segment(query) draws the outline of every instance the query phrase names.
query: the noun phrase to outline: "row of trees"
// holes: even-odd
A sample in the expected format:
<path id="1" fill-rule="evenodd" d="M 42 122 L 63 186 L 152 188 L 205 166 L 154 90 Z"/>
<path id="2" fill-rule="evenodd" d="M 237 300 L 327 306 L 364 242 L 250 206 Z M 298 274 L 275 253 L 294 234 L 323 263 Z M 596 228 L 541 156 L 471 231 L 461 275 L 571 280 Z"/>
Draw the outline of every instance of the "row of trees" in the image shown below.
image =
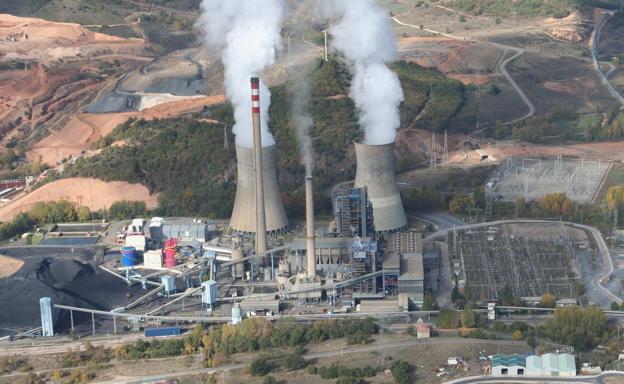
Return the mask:
<path id="1" fill-rule="evenodd" d="M 310 343 L 319 343 L 329 339 L 344 338 L 358 341 L 367 340 L 372 335 L 378 332 L 378 327 L 372 319 L 354 320 L 336 320 L 318 321 L 312 324 L 302 324 L 285 320 L 281 320 L 274 324 L 262 318 L 248 318 L 236 325 L 228 324 L 213 326 L 208 329 L 198 326 L 185 339 L 179 339 L 146 341 L 140 340 L 132 344 L 126 344 L 118 348 L 115 352 L 115 356 L 121 358 L 134 359 L 171 356 L 196 353 L 202 350 L 207 366 L 216 366 L 230 354 L 264 350 L 271 348 L 296 347 L 304 346 Z M 288 363 L 293 366 L 299 364 L 294 360 Z"/>
<path id="2" fill-rule="evenodd" d="M 145 202 L 137 201 L 120 201 L 112 204 L 109 209 L 103 209 L 93 212 L 86 206 L 78 206 L 71 202 L 60 200 L 62 201 L 38 202 L 27 212 L 18 214 L 10 221 L 0 224 L 0 240 L 6 240 L 31 230 L 34 226 L 41 226 L 46 224 L 79 221 L 83 222 L 95 219 L 111 219 L 120 220 L 143 216 L 147 211 Z"/>

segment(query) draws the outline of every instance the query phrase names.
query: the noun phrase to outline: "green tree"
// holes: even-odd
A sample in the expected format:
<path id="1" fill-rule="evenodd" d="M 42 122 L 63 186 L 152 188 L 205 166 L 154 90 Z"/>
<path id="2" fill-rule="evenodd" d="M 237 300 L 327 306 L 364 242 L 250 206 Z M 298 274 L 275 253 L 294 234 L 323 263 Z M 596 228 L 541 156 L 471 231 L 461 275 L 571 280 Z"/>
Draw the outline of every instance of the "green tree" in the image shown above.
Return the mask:
<path id="1" fill-rule="evenodd" d="M 413 367 L 408 363 L 402 360 L 396 360 L 392 365 L 390 369 L 396 384 L 406 384 L 413 383 L 412 373 Z"/>
<path id="2" fill-rule="evenodd" d="M 442 309 L 439 314 L 436 320 L 436 326 L 441 329 L 450 329 L 457 328 L 459 321 L 457 314 L 454 310 L 446 309 Z"/>
<path id="3" fill-rule="evenodd" d="M 274 367 L 272 363 L 268 359 L 264 357 L 259 357 L 251 362 L 249 370 L 251 375 L 256 376 L 262 376 L 266 375 L 272 371 Z"/>
<path id="4" fill-rule="evenodd" d="M 539 305 L 540 307 L 549 308 L 555 308 L 556 304 L 556 300 L 555 296 L 549 293 L 545 293 L 540 299 Z"/>
<path id="5" fill-rule="evenodd" d="M 471 328 L 475 326 L 476 324 L 476 315 L 471 304 L 464 308 L 462 312 L 461 319 L 462 327 L 467 328 Z"/>
<path id="6" fill-rule="evenodd" d="M 463 194 L 454 195 L 449 204 L 449 211 L 454 214 L 461 214 L 459 215 L 467 214 L 470 209 L 475 207 L 475 202 L 472 196 L 467 195 Z"/>

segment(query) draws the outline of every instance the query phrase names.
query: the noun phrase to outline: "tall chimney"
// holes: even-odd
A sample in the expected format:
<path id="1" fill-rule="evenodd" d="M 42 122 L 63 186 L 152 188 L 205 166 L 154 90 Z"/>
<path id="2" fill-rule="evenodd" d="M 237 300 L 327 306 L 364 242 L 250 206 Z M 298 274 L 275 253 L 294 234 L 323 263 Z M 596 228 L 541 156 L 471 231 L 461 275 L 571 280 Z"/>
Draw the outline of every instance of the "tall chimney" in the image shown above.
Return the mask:
<path id="1" fill-rule="evenodd" d="M 315 242 L 314 227 L 314 218 L 313 195 L 313 187 L 312 176 L 306 176 L 305 181 L 306 218 L 306 243 L 307 265 L 307 276 L 312 278 L 316 276 Z"/>
<path id="2" fill-rule="evenodd" d="M 251 90 L 253 129 L 254 157 L 256 200 L 256 254 L 267 252 L 266 224 L 263 173 L 260 112 L 259 77 L 251 77 Z"/>

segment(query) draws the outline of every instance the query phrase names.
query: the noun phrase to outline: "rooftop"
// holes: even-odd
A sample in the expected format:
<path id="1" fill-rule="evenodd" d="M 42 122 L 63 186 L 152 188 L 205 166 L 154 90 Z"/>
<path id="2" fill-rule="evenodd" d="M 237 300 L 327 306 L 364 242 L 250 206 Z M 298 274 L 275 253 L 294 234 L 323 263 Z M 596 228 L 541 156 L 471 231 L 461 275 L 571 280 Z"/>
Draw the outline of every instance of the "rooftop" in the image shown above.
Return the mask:
<path id="1" fill-rule="evenodd" d="M 423 257 L 421 253 L 404 253 L 401 258 L 400 267 L 401 273 L 398 280 L 420 280 L 424 279 Z"/>
<path id="2" fill-rule="evenodd" d="M 493 356 L 492 362 L 492 366 L 517 366 L 526 367 L 526 359 L 524 355 L 520 354 L 513 354 L 509 355 L 503 354 L 497 354 Z"/>

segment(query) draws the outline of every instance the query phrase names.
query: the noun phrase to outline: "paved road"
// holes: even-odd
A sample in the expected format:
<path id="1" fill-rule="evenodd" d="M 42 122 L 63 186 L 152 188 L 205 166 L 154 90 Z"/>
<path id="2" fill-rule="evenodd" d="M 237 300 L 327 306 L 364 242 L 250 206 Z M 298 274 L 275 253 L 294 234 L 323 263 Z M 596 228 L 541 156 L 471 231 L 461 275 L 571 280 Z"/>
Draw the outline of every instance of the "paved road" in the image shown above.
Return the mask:
<path id="1" fill-rule="evenodd" d="M 590 232 L 594 238 L 602 256 L 605 268 L 599 273 L 595 275 L 591 282 L 592 289 L 603 294 L 607 302 L 614 302 L 623 303 L 622 299 L 603 286 L 602 284 L 607 281 L 614 270 L 613 262 L 607 246 L 600 232 L 595 228 L 589 226 L 567 222 L 563 222 L 563 224 Z M 459 227 L 455 227 L 455 229 L 467 229 L 476 228 L 494 225 L 520 223 L 553 223 L 553 221 L 543 220 L 517 219 L 515 220 L 503 220 L 466 225 Z M 450 229 L 443 229 L 428 236 L 423 240 L 427 241 L 431 241 L 441 236 L 445 236 Z"/>
<path id="2" fill-rule="evenodd" d="M 489 376 L 476 376 L 457 379 L 444 382 L 444 384 L 467 384 L 490 383 L 587 383 L 598 384 L 603 383 L 603 379 L 607 377 L 614 377 L 618 376 L 624 378 L 624 372 L 607 372 L 602 374 L 593 376 L 581 376 L 565 378 L 566 377 L 533 377 L 521 376 L 511 377 Z"/>
<path id="3" fill-rule="evenodd" d="M 624 106 L 624 98 L 611 84 L 606 77 L 613 71 L 609 71 L 607 75 L 604 74 L 601 69 L 598 60 L 598 50 L 601 33 L 603 28 L 606 23 L 611 17 L 606 14 L 600 23 L 592 33 L 590 41 L 591 50 L 592 54 L 593 66 L 595 70 L 598 74 L 602 82 L 605 86 L 614 99 Z"/>
<path id="4" fill-rule="evenodd" d="M 460 219 L 448 213 L 444 212 L 436 212 L 438 213 L 419 214 L 416 218 L 431 224 L 438 230 L 441 229 L 449 229 L 455 227 L 462 226 L 466 224 Z"/>

